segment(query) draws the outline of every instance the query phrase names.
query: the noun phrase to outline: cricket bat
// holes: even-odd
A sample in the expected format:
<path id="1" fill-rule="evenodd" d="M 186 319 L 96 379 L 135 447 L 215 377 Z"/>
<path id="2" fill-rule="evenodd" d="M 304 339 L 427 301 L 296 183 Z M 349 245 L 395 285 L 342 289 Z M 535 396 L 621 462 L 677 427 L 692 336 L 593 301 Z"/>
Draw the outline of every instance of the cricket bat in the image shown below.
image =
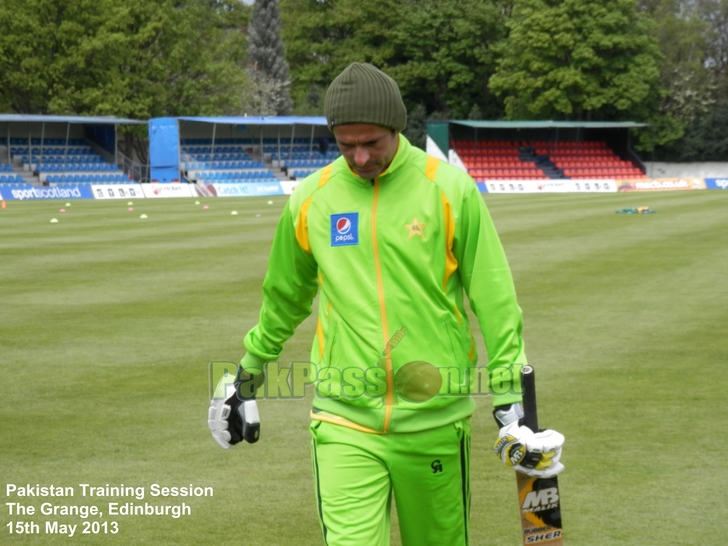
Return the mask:
<path id="1" fill-rule="evenodd" d="M 545 545 L 550 546 L 563 545 L 563 531 L 560 506 L 560 494 L 557 476 L 549 478 L 541 478 L 531 477 L 516 471 L 520 518 L 521 520 L 523 545 Z M 533 368 L 527 365 L 521 369 L 521 381 L 523 393 L 524 424 L 535 432 L 539 430 L 538 425 L 535 385 L 535 376 Z"/>

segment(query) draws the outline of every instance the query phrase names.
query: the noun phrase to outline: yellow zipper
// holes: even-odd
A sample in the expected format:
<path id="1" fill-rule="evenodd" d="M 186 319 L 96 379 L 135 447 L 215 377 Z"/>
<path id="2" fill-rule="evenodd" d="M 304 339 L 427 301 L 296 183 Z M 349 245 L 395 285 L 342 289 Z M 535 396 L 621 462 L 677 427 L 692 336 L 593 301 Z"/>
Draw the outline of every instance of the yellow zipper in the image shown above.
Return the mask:
<path id="1" fill-rule="evenodd" d="M 378 249 L 376 226 L 376 213 L 380 187 L 379 180 L 375 178 L 374 183 L 374 194 L 372 208 L 372 217 L 371 221 L 372 229 L 372 240 L 380 310 L 384 340 L 383 347 L 386 347 L 389 337 L 387 320 L 380 260 Z M 388 432 L 391 416 L 393 401 L 393 372 L 392 359 L 387 355 L 385 362 L 387 389 L 385 401 L 385 417 L 383 427 L 383 432 Z"/>

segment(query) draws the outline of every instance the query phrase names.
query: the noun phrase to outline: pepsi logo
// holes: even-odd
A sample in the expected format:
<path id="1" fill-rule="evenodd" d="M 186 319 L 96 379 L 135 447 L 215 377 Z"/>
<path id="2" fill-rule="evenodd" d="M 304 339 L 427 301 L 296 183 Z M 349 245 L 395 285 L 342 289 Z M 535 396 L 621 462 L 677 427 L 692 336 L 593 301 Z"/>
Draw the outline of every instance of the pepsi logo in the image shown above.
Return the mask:
<path id="1" fill-rule="evenodd" d="M 359 244 L 358 233 L 358 213 L 350 213 L 332 214 L 330 218 L 331 220 L 330 226 L 331 242 L 331 247 L 357 245 Z"/>
<path id="2" fill-rule="evenodd" d="M 336 228 L 337 232 L 342 235 L 346 235 L 351 229 L 352 225 L 350 219 L 345 217 L 337 219 Z"/>

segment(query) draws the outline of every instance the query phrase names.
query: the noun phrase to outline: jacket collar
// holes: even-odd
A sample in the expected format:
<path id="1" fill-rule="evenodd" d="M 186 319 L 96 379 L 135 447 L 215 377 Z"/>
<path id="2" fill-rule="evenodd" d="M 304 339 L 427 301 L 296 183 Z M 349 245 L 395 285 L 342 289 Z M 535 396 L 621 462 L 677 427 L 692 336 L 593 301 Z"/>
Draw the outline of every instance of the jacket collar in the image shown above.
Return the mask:
<path id="1" fill-rule="evenodd" d="M 405 136 L 399 133 L 398 138 L 398 148 L 389 166 L 377 177 L 373 180 L 377 180 L 381 183 L 384 183 L 395 174 L 401 166 L 405 163 L 411 149 L 411 145 Z M 351 169 L 343 156 L 340 158 L 344 163 L 349 174 L 358 182 L 364 184 L 371 184 L 371 179 L 366 179 L 362 178 Z"/>

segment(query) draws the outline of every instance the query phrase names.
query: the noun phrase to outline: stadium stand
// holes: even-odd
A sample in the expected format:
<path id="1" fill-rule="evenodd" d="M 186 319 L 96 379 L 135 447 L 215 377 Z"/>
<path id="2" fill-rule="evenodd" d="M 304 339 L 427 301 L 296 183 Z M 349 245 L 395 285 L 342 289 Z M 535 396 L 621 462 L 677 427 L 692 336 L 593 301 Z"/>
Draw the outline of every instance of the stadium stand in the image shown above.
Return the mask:
<path id="1" fill-rule="evenodd" d="M 22 184 L 26 182 L 21 175 L 17 174 L 11 163 L 1 162 L 0 165 L 0 184 Z M 0 140 L 0 145 L 6 146 L 7 140 L 5 137 Z"/>
<path id="2" fill-rule="evenodd" d="M 24 183 L 24 179 L 19 175 L 13 174 L 10 175 L 0 174 L 0 183 L 4 183 L 2 184 L 9 183 L 7 184 L 16 183 Z"/>
<path id="3" fill-rule="evenodd" d="M 606 143 L 595 141 L 586 141 L 582 142 L 532 142 L 532 147 L 539 156 L 546 157 L 556 168 L 561 170 L 565 178 L 598 179 L 622 179 L 645 178 L 644 172 L 629 161 L 623 160 L 608 147 Z"/>
<path id="4" fill-rule="evenodd" d="M 296 167 L 297 177 L 303 177 L 327 164 L 340 155 L 334 146 L 325 154 L 320 153 L 317 146 L 313 146 L 310 140 L 299 138 L 263 139 L 262 142 L 251 139 L 222 139 L 214 140 L 197 138 L 181 140 L 180 168 L 188 181 L 199 182 L 208 184 L 245 183 L 267 183 L 280 180 L 273 170 L 279 168 L 287 179 L 293 176 L 292 168 Z M 256 150 L 258 158 L 254 158 L 252 152 Z"/>
<path id="5" fill-rule="evenodd" d="M 23 170 L 34 174 L 41 183 L 53 184 L 60 183 L 78 183 L 83 182 L 101 184 L 128 183 L 130 178 L 115 164 L 106 162 L 103 157 L 97 153 L 85 139 L 46 139 L 30 138 L 10 138 L 9 156 L 12 163 L 22 166 Z M 15 175 L 21 179 L 13 181 L 22 181 L 22 177 Z"/>
<path id="6" fill-rule="evenodd" d="M 582 141 L 578 142 L 566 141 L 557 142 L 539 141 L 476 141 L 456 140 L 451 143 L 469 173 L 476 181 L 517 179 L 526 180 L 577 178 L 582 179 L 624 179 L 645 178 L 644 172 L 630 161 L 621 159 L 605 142 L 595 141 Z"/>
<path id="7" fill-rule="evenodd" d="M 508 179 L 536 180 L 549 178 L 545 172 L 539 168 L 534 158 L 530 158 L 515 143 L 504 141 L 453 141 L 452 146 L 456 151 L 470 174 L 476 181 Z"/>
<path id="8" fill-rule="evenodd" d="M 328 144 L 325 153 L 321 152 L 318 145 L 314 145 L 310 139 L 295 139 L 293 146 L 289 142 L 283 143 L 279 146 L 264 146 L 263 151 L 264 155 L 269 155 L 273 164 L 277 166 L 290 178 L 295 180 L 304 178 L 319 169 L 329 164 L 341 155 L 335 143 Z"/>

